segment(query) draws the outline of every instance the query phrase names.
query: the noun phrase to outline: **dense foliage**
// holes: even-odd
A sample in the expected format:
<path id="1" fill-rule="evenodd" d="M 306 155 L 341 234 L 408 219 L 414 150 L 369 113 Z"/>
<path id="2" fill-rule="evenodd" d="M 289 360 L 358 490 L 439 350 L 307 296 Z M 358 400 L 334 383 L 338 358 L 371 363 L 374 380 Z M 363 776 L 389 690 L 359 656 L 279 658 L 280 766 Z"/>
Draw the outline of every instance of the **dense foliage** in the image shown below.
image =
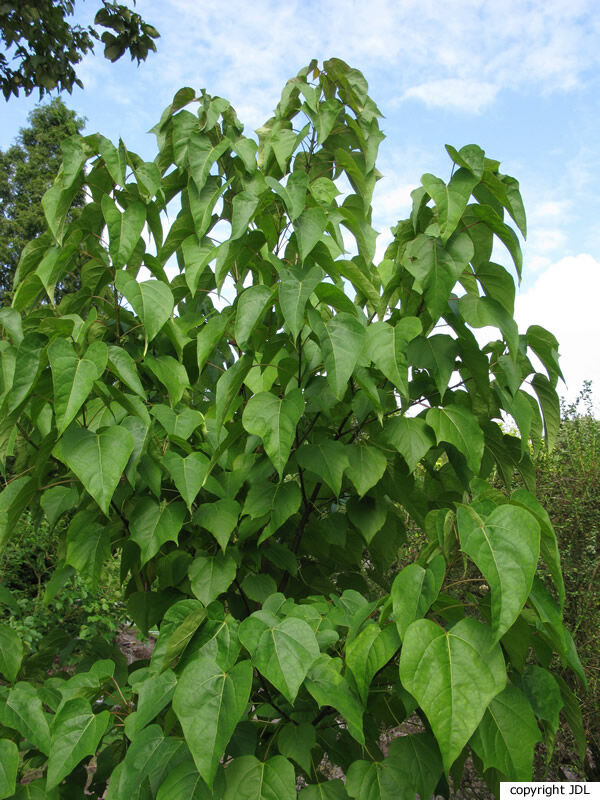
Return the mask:
<path id="1" fill-rule="evenodd" d="M 71 136 L 81 132 L 84 122 L 75 112 L 67 108 L 60 98 L 56 98 L 49 104 L 37 107 L 29 114 L 27 127 L 21 129 L 15 143 L 5 151 L 0 151 L 0 305 L 9 305 L 14 273 L 25 245 L 44 232 L 47 226 L 41 201 L 44 194 L 52 185 L 62 161 L 61 143 Z M 69 220 L 78 214 L 84 203 L 84 196 L 82 191 L 73 200 L 69 214 Z M 76 284 L 73 275 L 64 275 L 60 285 L 73 288 Z"/>
<path id="2" fill-rule="evenodd" d="M 587 382 L 575 403 L 563 406 L 562 421 L 555 448 L 550 453 L 543 449 L 536 458 L 537 491 L 553 522 L 558 536 L 566 589 L 565 619 L 575 638 L 588 681 L 589 692 L 581 695 L 584 728 L 587 737 L 589 757 L 585 766 L 588 779 L 600 779 L 600 485 L 600 423 L 593 413 L 591 398 L 591 385 Z M 580 757 L 584 751 L 581 739 L 577 747 Z M 576 691 L 577 686 L 567 677 Z"/>
<path id="3" fill-rule="evenodd" d="M 110 554 L 119 553 L 128 613 L 143 632 L 159 627 L 158 643 L 148 664 L 134 664 L 129 673 L 106 657 L 74 675 L 48 675 L 43 661 L 23 659 L 23 646 L 12 628 L 0 625 L 2 792 L 11 797 L 17 776 L 33 768 L 44 771 L 33 783 L 46 798 L 76 796 L 89 778 L 81 764 L 92 755 L 97 765 L 89 791 L 101 797 L 109 777 L 108 798 L 295 798 L 395 798 L 447 793 L 449 777 L 458 782 L 468 753 L 493 787 L 502 776 L 523 780 L 530 777 L 535 744 L 554 739 L 563 705 L 576 732 L 581 724 L 572 690 L 551 668 L 552 655 L 584 680 L 579 658 L 561 616 L 565 596 L 555 533 L 533 492 L 534 472 L 527 439 L 544 434 L 550 447 L 559 426 L 557 340 L 537 325 L 520 335 L 513 318 L 514 280 L 491 256 L 496 239 L 505 245 L 520 276 L 521 250 L 511 222 L 526 233 L 518 184 L 478 147 L 446 148 L 453 164 L 449 182 L 424 174 L 409 219 L 399 222 L 383 260 L 374 264 L 376 234 L 371 224 L 371 196 L 378 177 L 379 114 L 361 74 L 334 58 L 319 69 L 314 62 L 286 85 L 275 114 L 250 140 L 227 101 L 181 89 L 156 126 L 159 153 L 152 163 L 97 134 L 64 142 L 64 166 L 43 201 L 50 230 L 27 246 L 19 263 L 12 308 L 0 311 L 3 329 L 0 451 L 7 481 L 0 497 L 0 543 L 7 542 L 22 511 L 41 508 L 51 526 L 69 517 L 52 591 L 76 571 L 94 587 Z M 425 530 L 429 540 L 414 560 L 400 568 L 398 554 L 409 519 Z M 383 757 L 379 734 L 415 714 L 421 731 L 397 738 Z M 55 304 L 55 286 L 80 258 L 80 288 Z M 496 468 L 508 485 L 516 470 L 525 485 L 507 496 L 487 481 Z M 91 198 L 78 219 L 67 222 L 70 203 L 85 184 Z M 328 780 L 319 768 L 324 758 L 344 771 L 347 781 Z M 481 348 L 472 329 L 496 327 L 499 337 Z M 521 437 L 502 432 L 502 412 L 516 419 Z M 468 593 L 460 576 L 470 563 L 478 571 Z M 546 372 L 535 372 L 528 353 L 539 357 Z M 552 583 L 545 585 L 537 573 L 539 558 Z"/>
<path id="4" fill-rule="evenodd" d="M 85 54 L 93 50 L 95 41 L 101 39 L 104 45 L 104 55 L 111 61 L 117 61 L 127 50 L 138 63 L 146 58 L 150 51 L 156 51 L 155 40 L 159 35 L 155 28 L 144 21 L 141 16 L 128 7 L 113 0 L 102 0 L 93 25 L 83 26 L 72 23 L 69 19 L 75 12 L 75 0 L 15 0 L 0 5 L 0 38 L 6 50 L 0 54 L 0 89 L 7 100 L 13 95 L 18 96 L 22 90 L 27 96 L 36 88 L 41 96 L 55 89 L 72 92 L 73 85 L 83 86 L 75 68 Z"/>

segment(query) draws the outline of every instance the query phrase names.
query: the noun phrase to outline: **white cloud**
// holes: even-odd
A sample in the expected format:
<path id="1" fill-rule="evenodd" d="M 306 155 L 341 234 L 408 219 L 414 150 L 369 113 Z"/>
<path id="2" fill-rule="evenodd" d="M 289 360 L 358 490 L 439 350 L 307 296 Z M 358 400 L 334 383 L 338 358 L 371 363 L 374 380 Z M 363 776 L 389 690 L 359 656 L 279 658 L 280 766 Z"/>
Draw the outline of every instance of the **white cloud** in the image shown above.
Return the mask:
<path id="1" fill-rule="evenodd" d="M 600 401 L 600 316 L 597 309 L 600 292 L 600 261 L 587 253 L 563 258 L 549 266 L 537 279 L 532 287 L 517 296 L 515 314 L 520 330 L 525 331 L 530 324 L 538 324 L 550 330 L 558 339 L 561 364 L 567 385 L 566 390 L 559 385 L 559 392 L 573 399 L 586 379 L 593 380 L 596 404 Z"/>
<path id="2" fill-rule="evenodd" d="M 498 87 L 491 83 L 464 79 L 449 78 L 427 82 L 410 88 L 403 94 L 403 99 L 417 99 L 422 101 L 429 107 L 446 107 L 463 112 L 474 113 L 479 113 L 492 104 L 498 91 Z"/>

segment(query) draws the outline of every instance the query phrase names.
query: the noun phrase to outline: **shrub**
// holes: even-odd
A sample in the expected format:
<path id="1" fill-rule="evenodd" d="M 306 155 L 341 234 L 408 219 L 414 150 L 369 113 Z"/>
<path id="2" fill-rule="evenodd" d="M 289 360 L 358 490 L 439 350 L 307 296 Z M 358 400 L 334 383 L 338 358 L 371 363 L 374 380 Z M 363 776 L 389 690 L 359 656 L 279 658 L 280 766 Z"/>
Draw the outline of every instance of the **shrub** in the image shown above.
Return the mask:
<path id="1" fill-rule="evenodd" d="M 320 70 L 315 61 L 287 84 L 274 116 L 249 140 L 228 102 L 183 88 L 155 127 L 160 152 L 152 163 L 96 134 L 66 141 L 64 166 L 44 201 L 50 231 L 27 246 L 20 263 L 12 308 L 4 311 L 2 448 L 7 456 L 18 434 L 23 464 L 0 494 L 0 543 L 8 539 L 23 509 L 39 507 L 54 520 L 70 514 L 54 584 L 73 568 L 94 587 L 110 554 L 118 553 L 128 612 L 142 631 L 160 627 L 153 658 L 126 670 L 103 655 L 68 679 L 34 675 L 14 630 L 0 626 L 0 714 L 9 794 L 19 769 L 42 769 L 35 783 L 47 797 L 80 792 L 89 780 L 82 763 L 92 756 L 97 767 L 89 792 L 109 797 L 294 798 L 302 785 L 301 798 L 384 798 L 445 793 L 470 752 L 491 787 L 503 777 L 528 779 L 537 740 L 553 741 L 560 711 L 574 696 L 550 667 L 551 654 L 583 678 L 573 641 L 561 622 L 564 591 L 554 530 L 532 490 L 533 470 L 526 440 L 543 428 L 550 445 L 558 427 L 556 339 L 537 325 L 520 336 L 513 318 L 514 282 L 507 270 L 490 260 L 495 237 L 505 245 L 521 274 L 520 241 L 504 215 L 526 232 L 518 184 L 477 146 L 446 147 L 453 165 L 450 181 L 424 174 L 410 218 L 399 222 L 382 262 L 374 264 L 376 234 L 370 221 L 381 117 L 361 73 L 332 58 Z M 77 254 L 85 256 L 80 288 L 54 305 L 54 287 Z M 426 531 L 427 542 L 406 566 L 397 562 L 408 519 Z M 379 746 L 382 727 L 399 724 L 416 712 L 422 731 L 394 740 L 385 758 Z M 465 594 L 451 576 L 460 562 L 472 562 L 490 591 Z M 517 469 L 527 486 L 506 497 L 487 481 L 496 467 L 508 482 Z M 70 201 L 85 183 L 91 199 L 78 220 L 65 224 Z M 499 337 L 481 349 L 471 330 L 493 325 Z M 557 592 L 557 603 L 536 574 L 540 554 Z M 523 439 L 502 433 L 502 411 L 513 414 Z M 326 756 L 347 778 L 327 780 L 319 767 Z M 534 371 L 527 352 L 540 357 L 546 373 Z M 165 237 L 162 214 L 176 214 Z M 528 379 L 538 400 L 519 388 Z M 169 280 L 173 257 L 181 270 Z"/>

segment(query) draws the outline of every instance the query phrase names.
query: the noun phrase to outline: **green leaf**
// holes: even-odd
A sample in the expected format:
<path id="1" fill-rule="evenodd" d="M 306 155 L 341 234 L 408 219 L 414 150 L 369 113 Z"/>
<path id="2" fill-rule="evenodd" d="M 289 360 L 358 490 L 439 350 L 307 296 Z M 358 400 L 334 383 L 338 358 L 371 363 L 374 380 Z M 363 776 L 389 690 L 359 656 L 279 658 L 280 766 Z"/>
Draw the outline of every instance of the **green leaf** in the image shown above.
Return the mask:
<path id="1" fill-rule="evenodd" d="M 369 624 L 354 638 L 346 646 L 346 665 L 354 677 L 362 702 L 366 704 L 369 692 L 370 685 L 376 673 L 391 660 L 400 647 L 400 639 L 395 626 L 387 625 L 382 629 L 376 624 Z"/>
<path id="2" fill-rule="evenodd" d="M 517 324 L 510 313 L 498 302 L 491 298 L 485 297 L 477 297 L 468 293 L 459 299 L 459 311 L 465 320 L 471 327 L 478 328 L 489 326 L 498 328 L 502 333 L 508 345 L 512 355 L 516 358 L 519 347 L 519 336 Z"/>
<path id="3" fill-rule="evenodd" d="M 15 743 L 7 739 L 0 739 L 0 799 L 9 798 L 14 794 L 16 786 L 16 781 L 19 758 L 19 752 Z"/>
<path id="4" fill-rule="evenodd" d="M 248 514 L 254 519 L 270 514 L 270 520 L 260 535 L 257 545 L 261 544 L 280 529 L 283 524 L 299 509 L 302 499 L 300 488 L 295 481 L 287 481 L 280 483 L 274 483 L 270 481 L 254 483 L 249 489 L 243 509 L 243 514 Z"/>
<path id="5" fill-rule="evenodd" d="M 558 431 L 560 427 L 560 403 L 556 391 L 552 385 L 544 375 L 537 373 L 530 382 L 538 398 L 543 417 L 544 423 L 545 442 L 549 451 L 553 449 Z"/>
<path id="6" fill-rule="evenodd" d="M 428 173 L 423 175 L 421 179 L 423 185 L 434 201 L 438 214 L 438 223 L 443 243 L 445 243 L 456 229 L 461 217 L 465 210 L 472 192 L 480 179 L 468 169 L 462 167 L 455 171 L 448 185 L 438 178 Z"/>
<path id="7" fill-rule="evenodd" d="M 245 234 L 259 204 L 259 197 L 247 191 L 242 191 L 235 195 L 232 202 L 233 211 L 232 214 L 232 227 L 230 239 L 235 240 L 239 238 Z"/>
<path id="8" fill-rule="evenodd" d="M 193 452 L 184 458 L 172 450 L 168 450 L 162 459 L 162 464 L 165 466 L 189 510 L 200 490 L 208 473 L 209 459 L 203 454 L 199 452 Z"/>
<path id="9" fill-rule="evenodd" d="M 141 668 L 130 675 L 129 682 L 138 698 L 136 711 L 126 716 L 124 730 L 126 735 L 132 741 L 146 725 L 154 719 L 173 697 L 177 683 L 177 677 L 172 670 L 168 669 L 157 675 L 148 668 Z"/>
<path id="10" fill-rule="evenodd" d="M 130 389 L 145 401 L 146 399 L 146 394 L 138 375 L 135 363 L 127 351 L 120 347 L 110 345 L 108 348 L 108 368 Z"/>
<path id="11" fill-rule="evenodd" d="M 345 677 L 341 674 L 342 662 L 340 658 L 333 658 L 323 653 L 310 669 L 305 682 L 305 687 L 320 707 L 330 706 L 337 710 L 345 719 L 350 735 L 363 746 L 365 742 L 362 719 L 364 710 L 362 704 Z"/>
<path id="12" fill-rule="evenodd" d="M 293 224 L 298 244 L 298 248 L 301 261 L 305 260 L 320 240 L 327 225 L 327 218 L 324 212 L 319 208 L 306 208 L 297 220 L 295 220 Z"/>
<path id="13" fill-rule="evenodd" d="M 167 395 L 172 406 L 176 406 L 181 399 L 185 391 L 189 386 L 189 379 L 184 365 L 171 356 L 167 355 L 162 355 L 157 358 L 148 353 L 144 360 L 144 366 L 151 371 L 167 390 Z"/>
<path id="14" fill-rule="evenodd" d="M 118 269 L 126 265 L 133 253 L 142 233 L 146 220 L 146 208 L 144 204 L 138 201 L 131 202 L 123 213 L 118 209 L 114 201 L 107 194 L 103 194 L 101 200 L 102 212 L 108 228 L 109 238 L 109 250 L 113 265 Z"/>
<path id="15" fill-rule="evenodd" d="M 170 771 L 166 779 L 159 790 L 155 800 L 179 800 L 183 798 L 187 800 L 214 800 L 215 796 L 198 773 L 194 761 L 190 759 L 183 762 Z M 223 778 L 223 773 L 219 772 L 216 779 L 215 792 L 222 791 L 219 778 Z"/>
<path id="16" fill-rule="evenodd" d="M 206 606 L 228 589 L 235 578 L 237 570 L 236 562 L 231 555 L 220 553 L 215 556 L 197 556 L 191 564 L 188 571 L 192 592 Z"/>
<path id="17" fill-rule="evenodd" d="M 484 445 L 483 433 L 477 419 L 473 413 L 459 406 L 452 405 L 441 408 L 431 408 L 426 415 L 426 422 L 434 431 L 437 443 L 446 442 L 454 446 L 465 458 L 472 471 L 477 474 L 480 468 Z"/>
<path id="18" fill-rule="evenodd" d="M 515 291 L 515 284 L 513 279 L 504 267 L 492 262 L 485 262 L 476 266 L 476 275 L 487 296 L 495 300 L 502 305 L 511 317 L 514 313 Z"/>
<path id="19" fill-rule="evenodd" d="M 423 617 L 437 598 L 445 576 L 445 562 L 442 556 L 436 556 L 425 569 L 416 563 L 409 564 L 401 570 L 395 578 L 392 586 L 391 595 L 393 606 L 393 616 L 400 638 L 403 639 L 410 624 L 416 620 Z"/>
<path id="20" fill-rule="evenodd" d="M 256 285 L 248 288 L 241 293 L 238 298 L 234 333 L 235 339 L 238 345 L 243 349 L 247 348 L 249 343 L 249 339 L 254 329 L 270 305 L 273 290 L 264 285 Z"/>
<path id="21" fill-rule="evenodd" d="M 4 549 L 5 545 L 15 533 L 15 527 L 25 509 L 29 504 L 36 491 L 36 483 L 29 475 L 16 478 L 10 481 L 0 493 L 0 552 Z"/>
<path id="22" fill-rule="evenodd" d="M 391 742 L 388 756 L 381 762 L 357 760 L 351 764 L 347 774 L 346 788 L 349 796 L 358 800 L 414 800 L 416 795 L 422 798 L 431 798 L 443 769 L 439 751 L 432 737 L 426 733 L 413 735 L 403 735 Z"/>
<path id="23" fill-rule="evenodd" d="M 215 416 L 215 423 L 217 430 L 220 430 L 227 418 L 230 410 L 240 391 L 244 380 L 252 365 L 252 356 L 245 354 L 222 374 L 217 382 L 216 391 Z"/>
<path id="24" fill-rule="evenodd" d="M 252 666 L 248 660 L 239 662 L 230 670 L 226 672 L 218 665 L 212 653 L 200 653 L 181 673 L 173 699 L 173 708 L 182 726 L 186 742 L 191 752 L 198 771 L 208 785 L 212 786 L 218 767 L 228 743 L 245 711 L 252 685 Z"/>
<path id="25" fill-rule="evenodd" d="M 420 234 L 406 247 L 404 262 L 405 267 L 414 277 L 423 291 L 427 309 L 433 321 L 446 313 L 450 293 L 466 266 L 462 260 L 455 261 L 449 249 L 445 248 L 440 240 L 424 234 Z"/>
<path id="26" fill-rule="evenodd" d="M 56 715 L 53 723 L 49 757 L 48 762 L 47 785 L 49 789 L 54 788 L 87 756 L 94 755 L 101 739 L 110 724 L 110 713 L 106 710 L 96 714 L 92 712 L 89 702 L 81 698 L 75 698 L 66 702 Z"/>
<path id="27" fill-rule="evenodd" d="M 206 503 L 199 506 L 194 517 L 194 522 L 211 532 L 219 544 L 223 552 L 226 550 L 228 544 L 232 533 L 238 524 L 241 509 L 239 505 L 235 500 L 223 499 L 212 503 Z"/>
<path id="28" fill-rule="evenodd" d="M 447 389 L 451 375 L 455 369 L 458 346 L 456 340 L 445 334 L 436 334 L 431 336 L 417 338 L 411 342 L 408 351 L 408 357 L 412 366 L 427 370 L 433 379 L 442 399 Z"/>
<path id="29" fill-rule="evenodd" d="M 105 163 L 109 173 L 115 184 L 124 188 L 125 184 L 126 154 L 123 147 L 116 148 L 112 142 L 101 134 L 98 134 L 98 146 L 99 152 Z"/>
<path id="30" fill-rule="evenodd" d="M 0 623 L 0 673 L 11 682 L 14 682 L 19 671 L 23 657 L 23 646 L 20 637 L 14 630 L 4 623 Z"/>
<path id="31" fill-rule="evenodd" d="M 277 746 L 281 755 L 295 761 L 306 773 L 310 775 L 312 771 L 311 750 L 316 746 L 316 729 L 312 724 L 308 723 L 297 724 L 289 723 L 281 727 L 277 740 Z"/>
<path id="32" fill-rule="evenodd" d="M 299 389 L 294 389 L 285 395 L 282 399 L 268 392 L 263 392 L 253 396 L 247 403 L 242 416 L 242 422 L 248 433 L 259 436 L 263 442 L 266 452 L 281 478 L 289 457 L 296 433 L 296 428 L 305 408 L 302 393 Z"/>
<path id="33" fill-rule="evenodd" d="M 358 492 L 359 497 L 363 497 L 367 492 L 381 480 L 387 467 L 387 459 L 381 451 L 367 445 L 349 447 L 346 451 L 349 464 L 346 470 L 346 474 L 350 479 Z"/>
<path id="34" fill-rule="evenodd" d="M 483 520 L 471 507 L 459 505 L 457 515 L 458 531 L 462 549 L 474 562 L 485 578 L 491 589 L 491 607 L 492 629 L 497 641 L 514 624 L 530 593 L 538 562 L 540 543 L 540 527 L 534 516 L 522 508 L 505 503 L 497 508 Z"/>
<path id="35" fill-rule="evenodd" d="M 333 779 L 320 783 L 307 785 L 301 792 L 299 796 L 300 800 L 347 800 L 348 796 L 346 791 L 344 782 L 340 779 Z"/>
<path id="36" fill-rule="evenodd" d="M 410 472 L 413 473 L 418 463 L 435 444 L 435 438 L 432 430 L 423 418 L 411 418 L 401 417 L 386 420 L 383 432 L 382 440 L 395 448 L 403 457 L 408 465 Z"/>
<path id="37" fill-rule="evenodd" d="M 532 777 L 534 748 L 541 738 L 540 731 L 530 704 L 521 690 L 513 684 L 508 684 L 505 689 L 492 700 L 470 742 L 471 747 L 482 761 L 484 770 L 495 768 L 510 781 L 531 781 Z"/>
<path id="38" fill-rule="evenodd" d="M 69 424 L 73 420 L 88 397 L 95 381 L 99 379 L 106 368 L 108 357 L 108 348 L 103 342 L 93 342 L 83 356 L 79 358 L 72 344 L 66 339 L 57 338 L 48 346 L 48 356 L 51 368 L 54 388 L 55 413 L 58 433 L 62 434 Z"/>
<path id="39" fill-rule="evenodd" d="M 52 451 L 53 455 L 65 464 L 81 481 L 85 489 L 94 499 L 108 517 L 111 499 L 134 447 L 133 435 L 123 427 L 115 425 L 103 429 L 97 434 L 72 424 Z"/>
<path id="40" fill-rule="evenodd" d="M 477 179 L 481 180 L 484 174 L 485 158 L 485 152 L 478 146 L 473 144 L 464 146 L 458 151 L 452 146 L 447 144 L 445 147 L 452 160 L 459 166 L 470 170 Z"/>
<path id="41" fill-rule="evenodd" d="M 541 326 L 533 325 L 527 329 L 527 344 L 539 358 L 548 372 L 549 378 L 554 386 L 558 378 L 564 379 L 559 364 L 559 353 L 558 355 L 559 344 L 556 338 L 548 331 Z"/>
<path id="42" fill-rule="evenodd" d="M 30 683 L 19 682 L 11 689 L 6 701 L 6 705 L 0 703 L 0 722 L 7 727 L 12 728 L 18 731 L 39 750 L 46 755 L 50 752 L 50 731 L 47 716 L 43 710 L 41 700 L 36 690 Z"/>
<path id="43" fill-rule="evenodd" d="M 284 756 L 274 756 L 265 761 L 259 761 L 254 755 L 247 755 L 233 760 L 225 772 L 226 789 L 222 800 L 296 800 L 296 780 L 293 766 Z"/>
<path id="44" fill-rule="evenodd" d="M 174 305 L 174 298 L 169 286 L 158 280 L 153 279 L 139 283 L 131 274 L 120 270 L 116 274 L 115 283 L 117 290 L 124 296 L 140 319 L 145 329 L 147 342 L 153 340 L 171 316 Z"/>
<path id="45" fill-rule="evenodd" d="M 186 754 L 185 744 L 180 740 L 164 736 L 160 725 L 151 725 L 139 733 L 128 748 L 124 759 L 113 772 L 110 779 L 106 800 L 125 800 L 147 796 L 145 789 L 149 789 L 154 796 L 156 788 L 170 769 L 173 763 L 179 763 Z"/>
<path id="46" fill-rule="evenodd" d="M 408 342 L 413 339 L 421 333 L 422 326 L 419 320 L 413 317 L 405 317 L 394 326 L 384 322 L 375 322 L 368 326 L 366 345 L 369 358 L 375 365 L 398 390 L 401 396 L 408 397 L 408 369 L 407 352 Z"/>
<path id="47" fill-rule="evenodd" d="M 386 522 L 388 511 L 388 503 L 377 498 L 368 497 L 360 499 L 353 497 L 347 502 L 347 516 L 365 541 L 367 545 L 370 545 L 374 537 L 382 528 Z"/>
<path id="48" fill-rule="evenodd" d="M 26 400 L 36 383 L 41 370 L 45 365 L 45 353 L 41 343 L 42 337 L 37 334 L 27 334 L 23 339 L 17 350 L 14 374 L 11 388 L 7 403 L 7 409 L 9 413 L 15 410 Z"/>
<path id="49" fill-rule="evenodd" d="M 518 238 L 512 228 L 505 224 L 497 213 L 491 206 L 478 204 L 473 204 L 468 207 L 472 215 L 478 220 L 484 223 L 501 240 L 508 250 L 513 260 L 520 281 L 522 272 L 522 253 Z"/>
<path id="50" fill-rule="evenodd" d="M 298 449 L 296 453 L 297 460 L 300 466 L 314 473 L 324 482 L 328 485 L 336 496 L 340 495 L 343 473 L 350 466 L 346 447 L 341 441 L 327 440 L 318 444 L 305 445 Z"/>
<path id="51" fill-rule="evenodd" d="M 296 340 L 305 320 L 305 308 L 310 297 L 323 278 L 324 272 L 318 267 L 314 266 L 303 271 L 297 270 L 282 271 L 279 287 L 279 300 L 281 309 L 285 322 L 289 328 L 294 340 Z"/>
<path id="52" fill-rule="evenodd" d="M 166 501 L 158 502 L 153 498 L 148 496 L 142 496 L 137 501 L 129 517 L 129 526 L 131 538 L 139 546 L 141 553 L 141 566 L 145 564 L 158 553 L 162 546 L 168 541 L 176 542 L 186 516 L 185 506 L 179 502 L 166 503 Z"/>
<path id="53" fill-rule="evenodd" d="M 329 321 L 324 323 L 315 311 L 311 316 L 311 326 L 317 335 L 321 345 L 328 382 L 338 400 L 342 400 L 348 387 L 348 383 L 361 354 L 365 340 L 365 329 L 356 317 L 344 312 L 338 314 Z"/>
<path id="54" fill-rule="evenodd" d="M 105 523 L 98 519 L 96 511 L 79 511 L 72 519 L 67 530 L 65 563 L 75 568 L 90 584 L 92 591 L 96 590 L 103 565 L 110 555 L 110 532 Z"/>
<path id="55" fill-rule="evenodd" d="M 521 687 L 531 705 L 536 716 L 540 719 L 548 723 L 553 736 L 557 733 L 559 725 L 559 715 L 564 703 L 560 688 L 552 673 L 540 666 L 530 663 L 526 668 L 521 678 Z"/>
<path id="56" fill-rule="evenodd" d="M 313 630 L 307 623 L 300 619 L 289 617 L 274 624 L 275 620 L 264 612 L 258 611 L 246 618 L 240 625 L 239 636 L 241 642 L 251 655 L 253 665 L 287 698 L 290 703 L 294 702 L 300 686 L 304 680 L 308 671 L 320 654 L 319 647 Z"/>
<path id="57" fill-rule="evenodd" d="M 447 631 L 430 620 L 423 619 L 413 622 L 406 631 L 400 658 L 400 677 L 403 685 L 416 699 L 428 718 L 442 755 L 445 769 L 447 773 L 480 722 L 490 701 L 502 691 L 506 683 L 506 671 L 500 645 L 494 645 L 490 629 L 470 617 L 460 621 Z"/>
<path id="58" fill-rule="evenodd" d="M 197 336 L 197 362 L 199 371 L 202 371 L 210 355 L 223 335 L 229 322 L 229 317 L 228 313 L 224 312 L 210 318 L 206 324 L 201 327 Z"/>

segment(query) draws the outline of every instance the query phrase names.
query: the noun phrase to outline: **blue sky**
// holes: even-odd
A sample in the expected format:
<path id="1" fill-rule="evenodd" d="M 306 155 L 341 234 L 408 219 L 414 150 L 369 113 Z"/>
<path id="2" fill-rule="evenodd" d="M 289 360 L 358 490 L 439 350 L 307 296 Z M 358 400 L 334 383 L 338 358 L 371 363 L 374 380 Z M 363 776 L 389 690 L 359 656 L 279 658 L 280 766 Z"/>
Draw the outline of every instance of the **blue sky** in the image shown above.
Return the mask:
<path id="1" fill-rule="evenodd" d="M 523 280 L 516 305 L 521 328 L 537 322 L 557 334 L 568 388 L 560 392 L 572 398 L 585 378 L 594 379 L 596 404 L 600 405 L 600 12 L 596 0 L 329 0 L 326 4 L 309 0 L 253 0 L 138 0 L 137 10 L 162 33 L 157 52 L 138 68 L 124 59 L 112 66 L 99 54 L 85 58 L 79 71 L 86 87 L 63 99 L 87 120 L 86 132 L 100 131 L 115 142 L 121 136 L 129 148 L 150 159 L 154 154 L 154 138 L 147 133 L 179 87 L 186 85 L 229 99 L 249 133 L 269 117 L 285 81 L 311 60 L 339 56 L 365 73 L 371 94 L 386 117 L 381 123 L 387 138 L 381 146 L 378 166 L 385 176 L 377 185 L 373 217 L 384 247 L 392 224 L 409 213 L 410 193 L 425 171 L 447 178 L 451 167 L 443 145 L 477 143 L 521 183 L 529 224 Z M 35 103 L 35 97 L 1 105 L 0 148 L 10 145 Z M 96 2 L 78 3 L 81 22 L 94 15 Z"/>

